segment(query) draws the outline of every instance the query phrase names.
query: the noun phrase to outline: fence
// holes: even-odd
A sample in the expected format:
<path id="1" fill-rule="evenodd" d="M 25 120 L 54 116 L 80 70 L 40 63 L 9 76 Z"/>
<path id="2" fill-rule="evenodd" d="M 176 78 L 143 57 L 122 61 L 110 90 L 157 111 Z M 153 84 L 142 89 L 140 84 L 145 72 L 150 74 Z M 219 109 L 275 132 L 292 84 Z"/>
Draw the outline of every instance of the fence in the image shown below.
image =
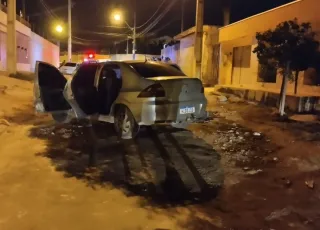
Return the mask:
<path id="1" fill-rule="evenodd" d="M 30 28 L 31 28 L 31 24 L 24 18 L 19 16 L 20 15 L 16 15 L 16 20 L 20 22 L 24 25 Z M 7 13 L 7 6 L 2 4 L 1 2 L 0 6 L 0 10 L 6 13 Z"/>

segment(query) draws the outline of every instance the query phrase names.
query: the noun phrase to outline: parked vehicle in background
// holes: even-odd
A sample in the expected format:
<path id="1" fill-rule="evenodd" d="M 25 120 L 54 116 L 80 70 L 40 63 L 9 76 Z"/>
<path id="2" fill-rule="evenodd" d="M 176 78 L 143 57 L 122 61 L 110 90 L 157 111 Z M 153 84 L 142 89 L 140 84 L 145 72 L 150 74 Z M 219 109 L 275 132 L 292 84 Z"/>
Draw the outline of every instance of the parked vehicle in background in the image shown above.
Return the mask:
<path id="1" fill-rule="evenodd" d="M 73 74 L 79 65 L 78 63 L 72 62 L 66 62 L 66 63 L 59 68 L 59 69 L 62 74 L 71 75 Z"/>
<path id="2" fill-rule="evenodd" d="M 170 124 L 174 127 L 179 128 L 185 128 L 190 123 L 207 118 L 207 101 L 204 94 L 204 89 L 200 80 L 196 78 L 190 78 L 184 75 L 184 73 L 168 64 L 159 62 L 131 61 L 113 61 L 105 63 L 82 63 L 72 77 L 67 80 L 55 67 L 50 64 L 42 62 L 36 62 L 36 75 L 34 91 L 34 102 L 36 111 L 51 113 L 54 120 L 58 122 L 68 122 L 75 118 L 81 119 L 88 118 L 93 115 L 98 114 L 100 120 L 105 122 L 114 123 L 115 130 L 122 139 L 130 139 L 135 137 L 141 125 L 148 126 L 161 123 Z"/>

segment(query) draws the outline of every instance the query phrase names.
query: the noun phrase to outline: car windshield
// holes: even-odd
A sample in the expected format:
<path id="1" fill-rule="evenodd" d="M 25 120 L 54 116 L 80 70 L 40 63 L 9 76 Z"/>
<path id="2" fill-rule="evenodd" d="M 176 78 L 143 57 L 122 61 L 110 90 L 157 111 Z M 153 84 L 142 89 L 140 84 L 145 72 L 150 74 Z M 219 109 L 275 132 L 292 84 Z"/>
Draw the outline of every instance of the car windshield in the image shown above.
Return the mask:
<path id="1" fill-rule="evenodd" d="M 77 64 L 76 63 L 68 62 L 63 66 L 72 67 L 76 67 Z"/>
<path id="2" fill-rule="evenodd" d="M 158 64 L 148 63 L 133 63 L 129 65 L 138 72 L 141 76 L 145 78 L 149 78 L 161 76 L 184 76 L 186 75 L 179 70 L 169 65 Z"/>

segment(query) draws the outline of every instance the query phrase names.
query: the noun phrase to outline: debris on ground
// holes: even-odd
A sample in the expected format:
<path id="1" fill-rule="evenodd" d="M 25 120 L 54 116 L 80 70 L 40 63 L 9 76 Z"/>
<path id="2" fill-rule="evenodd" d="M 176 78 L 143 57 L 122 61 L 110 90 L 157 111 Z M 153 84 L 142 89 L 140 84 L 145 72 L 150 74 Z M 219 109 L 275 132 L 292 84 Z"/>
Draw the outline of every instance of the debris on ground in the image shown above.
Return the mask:
<path id="1" fill-rule="evenodd" d="M 268 216 L 264 219 L 267 221 L 270 221 L 282 218 L 283 217 L 290 215 L 291 211 L 292 213 L 292 209 L 291 207 L 287 207 L 280 210 L 277 210 L 273 212 Z"/>
<path id="2" fill-rule="evenodd" d="M 0 124 L 8 126 L 10 126 L 10 123 L 5 119 L 0 119 Z"/>
<path id="3" fill-rule="evenodd" d="M 228 100 L 226 96 L 218 96 L 217 99 L 219 102 L 227 102 Z"/>
<path id="4" fill-rule="evenodd" d="M 256 170 L 250 170 L 246 172 L 246 174 L 251 175 L 255 175 L 264 171 L 260 169 Z"/>
<path id="5" fill-rule="evenodd" d="M 241 103 L 245 102 L 245 100 L 241 98 L 234 95 L 231 95 L 228 99 L 229 102 L 234 103 Z"/>
<path id="6" fill-rule="evenodd" d="M 6 94 L 6 90 L 9 88 L 7 86 L 1 85 L 0 88 L 0 93 L 2 94 Z"/>
<path id="7" fill-rule="evenodd" d="M 254 132 L 253 135 L 256 136 L 261 136 L 261 133 L 257 132 Z"/>
<path id="8" fill-rule="evenodd" d="M 312 180 L 306 180 L 305 183 L 308 188 L 313 189 L 314 187 L 314 180 L 310 179 Z"/>
<path id="9" fill-rule="evenodd" d="M 302 122 L 319 122 L 319 117 L 318 115 L 310 114 L 296 114 L 294 115 L 289 117 L 290 120 Z"/>

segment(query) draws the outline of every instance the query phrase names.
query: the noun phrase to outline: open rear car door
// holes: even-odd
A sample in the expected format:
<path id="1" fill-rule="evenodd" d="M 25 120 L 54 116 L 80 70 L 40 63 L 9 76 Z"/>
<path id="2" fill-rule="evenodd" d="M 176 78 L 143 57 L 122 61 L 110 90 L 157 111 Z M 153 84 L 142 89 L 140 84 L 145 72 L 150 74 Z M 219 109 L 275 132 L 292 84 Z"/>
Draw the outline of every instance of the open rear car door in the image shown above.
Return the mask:
<path id="1" fill-rule="evenodd" d="M 51 113 L 53 118 L 58 122 L 67 122 L 70 118 L 73 113 L 72 108 L 68 102 L 64 95 L 64 91 L 67 83 L 67 80 L 57 68 L 52 65 L 48 63 L 37 61 L 36 64 L 35 74 L 34 89 L 34 102 L 36 111 L 44 113 L 46 112 Z"/>
<path id="2" fill-rule="evenodd" d="M 97 113 L 98 109 L 97 105 L 98 97 L 97 90 L 94 86 L 94 81 L 95 75 L 98 65 L 94 66 L 84 66 L 76 73 L 72 79 L 67 80 L 57 68 L 48 63 L 37 61 L 36 66 L 34 88 L 34 100 L 36 111 L 44 113 L 51 113 L 54 120 L 61 123 L 69 122 L 73 118 L 81 119 Z"/>

